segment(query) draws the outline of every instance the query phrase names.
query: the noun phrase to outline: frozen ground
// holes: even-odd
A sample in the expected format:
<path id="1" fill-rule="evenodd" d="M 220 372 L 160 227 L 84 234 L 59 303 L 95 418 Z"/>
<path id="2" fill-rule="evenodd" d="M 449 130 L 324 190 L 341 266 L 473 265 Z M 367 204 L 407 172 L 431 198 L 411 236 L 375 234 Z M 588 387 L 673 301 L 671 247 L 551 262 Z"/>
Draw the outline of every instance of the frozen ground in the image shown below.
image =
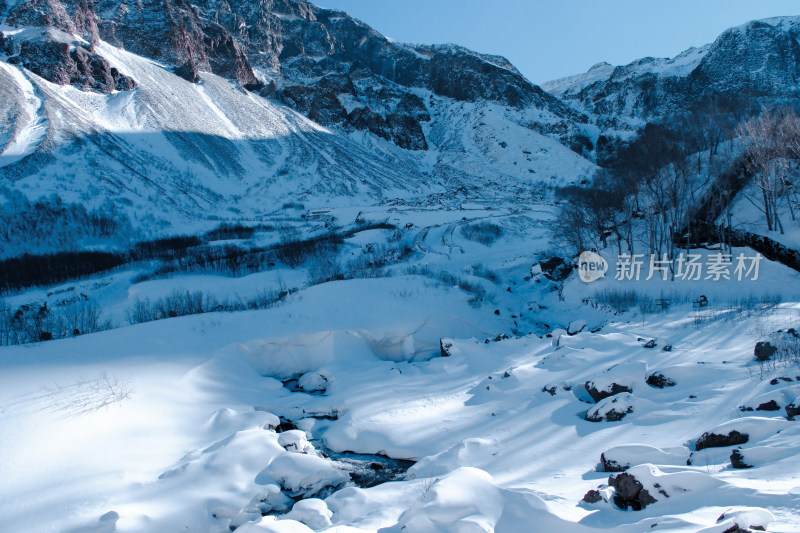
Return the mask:
<path id="1" fill-rule="evenodd" d="M 799 425 L 787 419 L 786 405 L 800 403 L 800 367 L 792 360 L 759 366 L 752 357 L 755 342 L 800 324 L 800 275 L 779 265 L 763 263 L 759 281 L 625 282 L 608 278 L 587 286 L 572 276 L 560 291 L 530 269 L 548 247 L 542 228 L 549 216 L 547 208 L 489 209 L 482 205 L 463 205 L 458 209 L 370 208 L 330 211 L 337 220 L 385 220 L 397 226 L 416 252 L 408 261 L 387 268 L 387 276 L 310 285 L 307 271 L 278 268 L 240 278 L 196 274 L 135 282 L 144 267 L 46 290 L 29 291 L 7 298 L 14 305 L 58 298 L 70 285 L 101 305 L 121 327 L 126 309 L 137 298 L 157 298 L 177 288 L 241 296 L 282 287 L 298 289 L 272 309 L 234 313 L 214 313 L 162 320 L 59 341 L 0 349 L 0 527 L 3 531 L 140 532 L 309 531 L 520 532 L 536 526 L 550 531 L 726 531 L 733 523 L 779 532 L 800 531 L 800 466 L 797 461 Z M 350 481 L 351 464 L 334 452 L 354 452 L 417 461 L 399 480 L 365 489 Z M 619 509 L 600 455 L 631 472 L 656 501 L 637 511 Z M 626 313 L 610 308 L 598 294 L 633 290 L 641 297 L 670 297 L 671 307 L 662 313 L 634 303 Z M 385 243 L 392 231 L 368 230 L 349 238 L 341 259 Z M 465 238 L 463 226 L 489 220 L 502 228 L 504 235 L 489 246 Z M 697 449 L 703 433 L 727 435 L 734 430 L 749 437 L 745 443 Z M 481 299 L 440 273 L 446 272 L 484 288 Z M 586 382 L 598 392 L 624 386 L 623 392 L 595 402 Z M 730 457 L 736 448 L 750 469 L 733 468 Z M 712 304 L 699 310 L 691 301 L 705 293 Z M 597 490 L 597 503 L 580 502 L 589 490 Z M 674 385 L 657 388 L 657 372 Z M 773 400 L 779 410 L 757 409 Z"/>

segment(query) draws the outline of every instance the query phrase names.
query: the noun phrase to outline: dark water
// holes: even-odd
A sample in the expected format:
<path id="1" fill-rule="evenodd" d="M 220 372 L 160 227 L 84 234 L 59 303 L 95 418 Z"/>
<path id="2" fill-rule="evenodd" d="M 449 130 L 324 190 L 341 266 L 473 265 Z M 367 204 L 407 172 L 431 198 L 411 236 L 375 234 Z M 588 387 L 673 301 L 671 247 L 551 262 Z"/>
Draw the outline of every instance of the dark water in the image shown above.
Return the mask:
<path id="1" fill-rule="evenodd" d="M 334 452 L 325 448 L 322 443 L 314 441 L 314 446 L 326 453 L 334 463 L 336 467 L 349 472 L 352 483 L 361 488 L 368 488 L 384 483 L 404 479 L 407 470 L 414 465 L 415 461 L 387 457 L 382 455 L 364 454 L 349 452 Z"/>

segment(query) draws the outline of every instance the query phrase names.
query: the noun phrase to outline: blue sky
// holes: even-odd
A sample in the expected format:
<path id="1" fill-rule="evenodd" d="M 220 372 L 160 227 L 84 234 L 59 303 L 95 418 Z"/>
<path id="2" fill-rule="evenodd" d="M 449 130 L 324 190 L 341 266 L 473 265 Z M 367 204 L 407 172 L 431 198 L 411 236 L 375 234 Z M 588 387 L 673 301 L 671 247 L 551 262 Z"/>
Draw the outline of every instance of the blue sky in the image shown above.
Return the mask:
<path id="1" fill-rule="evenodd" d="M 800 1 L 791 0 L 452 0 L 316 0 L 318 5 L 344 10 L 389 37 L 403 41 L 427 43 L 453 42 L 478 51 L 506 56 L 531 81 L 538 83 L 585 71 L 600 60 L 620 65 L 645 56 L 673 56 L 690 47 L 710 42 L 725 29 L 755 19 L 788 15 L 800 15 Z"/>

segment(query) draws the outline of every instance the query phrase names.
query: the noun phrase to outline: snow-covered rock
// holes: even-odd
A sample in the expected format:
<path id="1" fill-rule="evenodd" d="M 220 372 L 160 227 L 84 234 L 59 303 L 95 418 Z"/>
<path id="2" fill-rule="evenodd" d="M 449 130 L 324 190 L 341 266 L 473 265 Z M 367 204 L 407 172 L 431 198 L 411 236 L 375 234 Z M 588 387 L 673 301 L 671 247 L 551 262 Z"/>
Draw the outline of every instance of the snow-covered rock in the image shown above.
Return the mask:
<path id="1" fill-rule="evenodd" d="M 329 460 L 308 454 L 286 452 L 274 458 L 262 473 L 279 483 L 283 488 L 295 495 L 314 496 L 326 487 L 335 487 L 344 483 L 349 480 L 349 476 L 344 472 L 336 468 Z"/>
<path id="2" fill-rule="evenodd" d="M 314 530 L 320 530 L 332 526 L 331 520 L 332 512 L 324 501 L 316 498 L 310 498 L 299 501 L 295 504 L 290 512 L 286 514 L 283 518 L 289 520 L 295 520 L 304 524 Z"/>

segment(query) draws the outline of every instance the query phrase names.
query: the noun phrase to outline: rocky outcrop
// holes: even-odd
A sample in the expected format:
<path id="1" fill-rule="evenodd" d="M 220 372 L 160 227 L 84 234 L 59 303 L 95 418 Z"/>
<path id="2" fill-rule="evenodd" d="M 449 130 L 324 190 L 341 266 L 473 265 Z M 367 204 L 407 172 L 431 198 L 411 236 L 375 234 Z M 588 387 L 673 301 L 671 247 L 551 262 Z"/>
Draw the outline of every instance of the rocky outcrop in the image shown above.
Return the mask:
<path id="1" fill-rule="evenodd" d="M 260 93 L 265 97 L 276 98 L 323 125 L 365 130 L 408 150 L 426 150 L 429 146 L 421 124 L 432 119 L 425 101 L 414 91 L 422 89 L 443 97 L 466 102 L 493 101 L 512 108 L 539 107 L 557 115 L 564 129 L 558 136 L 570 139 L 576 122 L 586 123 L 589 119 L 527 80 L 503 57 L 480 54 L 455 45 L 430 46 L 393 42 L 343 12 L 321 8 L 302 0 L 202 0 L 190 3 L 183 0 L 129 2 L 125 0 L 35 0 L 15 6 L 8 15 L 8 23 L 21 26 L 53 27 L 82 37 L 92 44 L 99 39 L 171 66 L 176 74 L 192 82 L 200 82 L 205 71 L 236 80 L 247 90 L 262 89 L 262 80 L 271 84 Z M 368 117 L 350 116 L 360 107 L 372 112 Z M 265 73 L 257 79 L 253 66 Z"/>
<path id="2" fill-rule="evenodd" d="M 11 10 L 7 18 L 9 24 L 17 26 L 51 27 L 80 36 L 93 44 L 99 38 L 143 56 L 180 66 L 183 77 L 200 79 L 186 74 L 191 71 L 204 70 L 237 80 L 246 88 L 254 89 L 260 86 L 245 54 L 235 37 L 221 25 L 213 21 L 214 17 L 200 12 L 192 5 L 181 0 L 134 2 L 112 0 L 100 1 L 95 4 L 87 0 L 36 0 L 32 2 L 20 3 Z"/>
<path id="3" fill-rule="evenodd" d="M 119 72 L 119 70 L 111 66 L 107 60 L 81 46 L 72 46 L 66 42 L 36 40 L 24 41 L 15 47 L 12 37 L 0 38 L 0 48 L 15 52 L 9 59 L 9 63 L 20 65 L 51 82 L 63 85 L 70 84 L 80 89 L 106 93 L 117 91 L 131 90 L 136 87 L 136 82 L 131 78 Z"/>

